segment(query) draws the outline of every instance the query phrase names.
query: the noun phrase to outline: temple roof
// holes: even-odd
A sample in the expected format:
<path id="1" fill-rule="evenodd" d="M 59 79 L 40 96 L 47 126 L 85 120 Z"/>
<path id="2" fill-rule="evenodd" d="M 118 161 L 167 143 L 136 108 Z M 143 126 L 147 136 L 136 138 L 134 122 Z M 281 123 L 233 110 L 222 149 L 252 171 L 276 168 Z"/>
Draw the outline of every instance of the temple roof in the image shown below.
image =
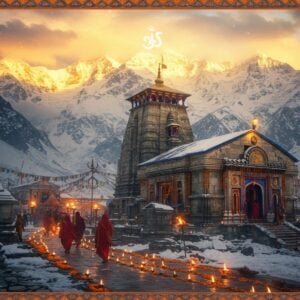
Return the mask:
<path id="1" fill-rule="evenodd" d="M 190 96 L 190 94 L 186 93 L 176 89 L 171 88 L 163 84 L 158 84 L 157 83 L 153 84 L 150 88 L 150 89 L 160 91 L 171 93 L 177 94 L 181 94 L 186 96 Z"/>
<path id="2" fill-rule="evenodd" d="M 132 96 L 126 99 L 126 100 L 130 101 L 133 97 L 137 96 L 137 95 L 145 93 L 147 91 L 152 91 L 150 90 L 161 92 L 173 94 L 178 94 L 187 97 L 192 96 L 189 94 L 176 89 L 171 88 L 165 85 L 164 86 L 164 82 L 161 76 L 160 64 L 159 63 L 157 78 L 155 79 L 155 83 L 151 86 Z"/>
<path id="3" fill-rule="evenodd" d="M 11 194 L 8 190 L 4 189 L 1 183 L 0 184 L 0 200 L 2 203 L 7 202 L 16 202 L 17 204 L 17 201 Z"/>
<path id="4" fill-rule="evenodd" d="M 252 128 L 244 131 L 235 132 L 220 136 L 213 137 L 208 139 L 200 140 L 191 143 L 178 146 L 151 159 L 139 164 L 140 167 L 145 165 L 157 163 L 174 159 L 178 159 L 196 154 L 200 154 L 208 152 L 235 140 L 240 137 L 248 133 L 253 132 Z M 276 143 L 259 132 L 255 131 L 256 134 L 277 148 L 294 161 L 297 162 L 298 160 L 286 150 Z"/>
<path id="5" fill-rule="evenodd" d="M 182 95 L 186 97 L 188 97 L 191 95 L 189 94 L 176 89 L 171 88 L 163 84 L 156 84 L 156 83 L 151 86 L 152 87 L 147 88 L 136 94 L 126 99 L 127 100 L 129 101 L 136 96 L 145 93 L 146 91 L 148 92 L 152 91 L 150 90 L 161 92 L 173 94 L 177 94 Z"/>

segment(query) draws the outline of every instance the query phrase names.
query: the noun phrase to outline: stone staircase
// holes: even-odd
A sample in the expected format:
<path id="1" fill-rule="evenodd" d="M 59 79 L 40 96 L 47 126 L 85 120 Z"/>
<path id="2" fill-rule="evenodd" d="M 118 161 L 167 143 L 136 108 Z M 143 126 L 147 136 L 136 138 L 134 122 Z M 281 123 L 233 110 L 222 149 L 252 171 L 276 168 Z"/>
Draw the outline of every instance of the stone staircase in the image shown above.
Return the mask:
<path id="1" fill-rule="evenodd" d="M 284 223 L 279 225 L 268 223 L 263 223 L 265 224 L 260 224 L 264 227 L 270 232 L 274 235 L 275 235 L 277 239 L 281 239 L 285 244 L 286 247 L 290 249 L 298 250 L 299 252 L 300 248 L 300 232 Z"/>

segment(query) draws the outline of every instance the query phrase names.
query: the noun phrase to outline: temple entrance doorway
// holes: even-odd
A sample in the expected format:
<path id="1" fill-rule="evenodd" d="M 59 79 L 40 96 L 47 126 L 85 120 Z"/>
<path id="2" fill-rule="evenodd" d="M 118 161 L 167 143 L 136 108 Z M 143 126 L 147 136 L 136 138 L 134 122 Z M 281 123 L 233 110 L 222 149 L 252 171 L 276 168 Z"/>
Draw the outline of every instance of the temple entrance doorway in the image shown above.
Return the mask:
<path id="1" fill-rule="evenodd" d="M 248 217 L 248 220 L 259 220 L 263 218 L 263 196 L 262 189 L 259 185 L 254 182 L 249 184 L 246 188 L 246 205 L 245 205 L 247 217 Z"/>

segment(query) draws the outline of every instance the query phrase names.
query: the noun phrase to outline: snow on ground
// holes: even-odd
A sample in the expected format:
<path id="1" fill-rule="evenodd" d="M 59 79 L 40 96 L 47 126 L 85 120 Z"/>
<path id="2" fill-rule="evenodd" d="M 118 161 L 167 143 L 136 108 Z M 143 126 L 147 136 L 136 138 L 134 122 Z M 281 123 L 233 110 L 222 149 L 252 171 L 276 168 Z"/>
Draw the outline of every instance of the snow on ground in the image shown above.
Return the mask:
<path id="1" fill-rule="evenodd" d="M 131 244 L 133 243 L 126 245 L 122 245 L 121 247 L 121 245 L 114 247 L 114 248 L 118 249 L 123 250 L 127 249 L 129 251 L 133 251 L 133 252 L 137 251 L 141 251 L 149 249 L 149 244 Z"/>
<path id="2" fill-rule="evenodd" d="M 47 286 L 49 290 L 54 291 L 82 291 L 83 287 L 83 281 L 75 281 L 69 276 L 62 273 L 58 268 L 53 266 L 49 261 L 40 257 L 35 256 L 31 257 L 7 258 L 5 261 L 6 267 L 14 270 L 18 270 L 22 277 L 29 279 L 37 285 Z M 9 245 L 5 245 L 2 249 L 6 252 L 3 254 L 19 254 L 32 253 L 32 249 L 23 249 L 24 244 L 11 244 Z"/>
<path id="3" fill-rule="evenodd" d="M 8 245 L 3 245 L 2 250 L 4 250 L 6 255 L 16 254 L 33 253 L 32 249 L 28 248 L 20 248 L 19 245 L 21 244 L 12 244 Z"/>
<path id="4" fill-rule="evenodd" d="M 218 267 L 222 267 L 224 263 L 231 268 L 239 268 L 245 266 L 252 270 L 258 271 L 262 275 L 266 275 L 300 282 L 300 253 L 298 252 L 285 249 L 278 249 L 268 246 L 252 242 L 252 239 L 242 240 L 224 240 L 222 235 L 216 236 L 206 236 L 205 239 L 195 242 L 186 241 L 186 247 L 193 246 L 194 250 L 188 251 L 187 258 L 190 256 L 204 257 L 202 263 L 212 266 Z M 181 242 L 181 251 L 174 252 L 169 249 L 164 250 L 158 254 L 162 257 L 176 259 L 186 259 L 184 256 L 183 245 Z M 117 246 L 118 249 L 127 249 L 135 251 L 140 251 L 149 249 L 148 244 L 144 245 L 138 244 L 137 245 L 129 244 L 127 245 Z M 247 256 L 241 253 L 241 250 L 248 247 L 253 247 L 254 256 Z M 171 241 L 168 237 L 166 240 Z M 174 244 L 177 242 L 173 239 Z"/>

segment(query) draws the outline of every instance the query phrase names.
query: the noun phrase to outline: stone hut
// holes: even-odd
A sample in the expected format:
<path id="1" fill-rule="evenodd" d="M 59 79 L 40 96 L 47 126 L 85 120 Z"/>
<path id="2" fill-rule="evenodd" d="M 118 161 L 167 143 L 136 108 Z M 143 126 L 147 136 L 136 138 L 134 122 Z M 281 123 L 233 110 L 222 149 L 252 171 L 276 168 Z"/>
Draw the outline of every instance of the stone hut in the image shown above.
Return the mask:
<path id="1" fill-rule="evenodd" d="M 142 224 L 144 233 L 163 233 L 170 232 L 172 229 L 172 219 L 174 210 L 172 207 L 160 203 L 150 202 L 142 209 L 143 220 Z"/>

